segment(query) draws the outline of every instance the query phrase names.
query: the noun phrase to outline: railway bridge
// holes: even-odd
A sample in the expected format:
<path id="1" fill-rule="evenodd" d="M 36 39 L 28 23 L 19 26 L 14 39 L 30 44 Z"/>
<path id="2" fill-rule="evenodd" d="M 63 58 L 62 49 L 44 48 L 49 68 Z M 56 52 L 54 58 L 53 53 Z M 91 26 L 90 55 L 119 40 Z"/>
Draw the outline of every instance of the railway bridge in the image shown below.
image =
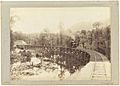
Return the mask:
<path id="1" fill-rule="evenodd" d="M 74 73 L 75 71 L 80 69 L 82 65 L 83 66 L 84 66 L 90 61 L 90 57 L 89 53 L 86 52 L 86 51 L 78 49 L 66 47 L 54 46 L 45 46 L 29 45 L 17 45 L 17 47 L 22 49 L 29 50 L 35 50 L 35 54 L 36 53 L 38 57 L 48 58 L 49 59 L 43 61 L 47 61 L 58 64 L 58 66 L 59 64 L 61 68 L 63 68 L 67 69 L 70 73 Z"/>
<path id="2" fill-rule="evenodd" d="M 43 53 L 39 55 L 43 55 L 41 56 L 46 57 L 50 59 L 47 61 L 50 61 L 54 63 L 54 62 L 62 67 L 60 68 L 62 69 L 66 69 L 72 74 L 71 76 L 67 76 L 66 74 L 67 79 L 66 77 L 65 80 L 69 80 L 73 79 L 78 80 L 110 80 L 111 78 L 111 66 L 109 60 L 103 55 L 102 54 L 92 50 L 80 49 L 70 48 L 66 47 L 62 47 L 54 46 L 55 47 L 47 46 L 27 45 L 19 45 L 16 47 L 21 48 L 28 49 L 32 49 L 37 51 L 38 49 L 38 54 L 41 53 Z M 80 67 L 83 67 L 80 72 L 79 69 Z M 57 58 L 52 58 L 55 56 Z"/>

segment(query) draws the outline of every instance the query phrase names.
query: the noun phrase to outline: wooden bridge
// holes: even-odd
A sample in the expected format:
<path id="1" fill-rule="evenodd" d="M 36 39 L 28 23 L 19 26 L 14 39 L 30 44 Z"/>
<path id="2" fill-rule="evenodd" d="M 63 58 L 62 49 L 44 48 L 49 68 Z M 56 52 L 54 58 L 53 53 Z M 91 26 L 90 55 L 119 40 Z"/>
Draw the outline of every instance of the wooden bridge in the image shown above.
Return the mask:
<path id="1" fill-rule="evenodd" d="M 111 78 L 110 69 L 111 67 L 109 62 L 106 57 L 99 53 L 95 51 L 91 50 L 70 48 L 66 47 L 54 46 L 55 47 L 51 46 L 45 46 L 29 45 L 17 45 L 18 48 L 24 49 L 29 51 L 30 50 L 36 51 L 34 52 L 37 53 L 39 57 L 43 57 L 44 62 L 47 61 L 49 62 L 47 63 L 54 63 L 58 65 L 61 69 L 61 73 L 59 75 L 58 73 L 59 77 L 59 78 L 63 78 L 62 77 L 64 74 L 64 68 L 66 71 L 67 69 L 69 73 L 73 75 L 68 76 L 70 75 L 65 75 L 65 80 L 74 80 L 72 79 L 81 80 L 110 80 Z M 82 67 L 83 67 L 80 72 L 79 69 Z M 58 74 L 54 74 L 55 75 L 51 77 L 54 77 Z M 31 77 L 32 79 L 32 76 L 30 76 L 29 75 L 29 80 L 30 78 Z M 45 59 L 44 61 L 44 58 L 47 58 L 47 60 Z M 40 79 L 40 77 L 36 77 L 39 79 Z M 57 77 L 56 79 L 58 79 Z"/>
<path id="2" fill-rule="evenodd" d="M 17 48 L 19 48 L 27 50 L 35 50 L 35 53 L 37 53 L 37 55 L 44 58 L 48 58 L 49 59 L 44 61 L 49 61 L 57 64 L 61 66 L 61 68 L 69 69 L 67 70 L 71 73 L 73 73 L 82 66 L 84 66 L 90 61 L 90 57 L 89 53 L 86 52 L 86 51 L 78 49 L 66 47 L 54 46 L 46 46 L 30 45 L 17 45 Z"/>

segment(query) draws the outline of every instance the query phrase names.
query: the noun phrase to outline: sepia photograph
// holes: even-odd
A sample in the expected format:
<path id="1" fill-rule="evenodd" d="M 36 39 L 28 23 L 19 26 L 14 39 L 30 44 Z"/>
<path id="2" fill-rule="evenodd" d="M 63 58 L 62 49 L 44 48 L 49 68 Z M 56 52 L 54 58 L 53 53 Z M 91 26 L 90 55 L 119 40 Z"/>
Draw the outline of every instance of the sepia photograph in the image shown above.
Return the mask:
<path id="1" fill-rule="evenodd" d="M 111 24 L 111 8 L 109 7 L 33 7 L 29 8 L 25 7 L 21 8 L 17 7 L 18 8 L 10 8 L 10 22 L 9 20 L 10 26 L 9 25 L 10 31 L 10 79 L 13 80 L 61 80 L 59 81 L 68 80 L 111 80 Z"/>

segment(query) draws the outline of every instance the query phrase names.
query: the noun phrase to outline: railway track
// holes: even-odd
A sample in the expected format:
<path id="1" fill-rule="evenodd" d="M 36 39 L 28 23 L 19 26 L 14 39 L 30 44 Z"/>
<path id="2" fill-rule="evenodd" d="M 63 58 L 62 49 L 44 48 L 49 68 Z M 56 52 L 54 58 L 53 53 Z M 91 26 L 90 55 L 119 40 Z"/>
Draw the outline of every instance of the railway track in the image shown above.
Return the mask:
<path id="1" fill-rule="evenodd" d="M 100 55 L 99 53 L 93 52 L 94 55 L 94 58 L 95 58 L 94 67 L 93 67 L 93 73 L 91 74 L 91 80 L 107 80 L 107 73 L 106 73 L 105 64 L 104 63 L 105 58 L 103 58 L 103 56 Z M 100 59 L 97 59 L 99 57 Z M 97 56 L 99 56 L 97 57 Z M 100 60 L 100 59 L 102 59 Z"/>

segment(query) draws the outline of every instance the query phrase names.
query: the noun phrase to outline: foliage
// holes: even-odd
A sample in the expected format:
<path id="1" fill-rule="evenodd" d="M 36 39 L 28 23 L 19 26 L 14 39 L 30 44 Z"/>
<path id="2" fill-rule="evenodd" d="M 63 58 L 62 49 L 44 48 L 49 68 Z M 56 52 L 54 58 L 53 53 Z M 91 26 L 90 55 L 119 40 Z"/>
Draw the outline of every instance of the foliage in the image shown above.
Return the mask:
<path id="1" fill-rule="evenodd" d="M 111 50 L 110 46 L 111 42 L 110 32 L 111 34 L 110 29 L 111 29 L 110 25 L 105 27 L 101 27 L 102 24 L 100 22 L 96 22 L 93 24 L 93 28 L 90 30 L 89 31 L 85 30 L 78 31 L 75 33 L 74 34 L 75 39 L 74 39 L 70 36 L 69 36 L 64 33 L 60 34 L 62 33 L 51 33 L 46 29 L 42 30 L 44 31 L 40 33 L 27 34 L 20 32 L 14 32 L 11 30 L 10 29 L 11 41 L 11 48 L 12 50 L 12 45 L 13 47 L 15 41 L 18 40 L 22 40 L 26 42 L 27 44 L 34 45 L 51 46 L 59 46 L 75 48 L 78 47 L 84 48 L 91 49 L 95 50 L 107 56 L 110 61 L 110 48 Z M 67 32 L 72 32 L 70 31 L 69 31 Z"/>

